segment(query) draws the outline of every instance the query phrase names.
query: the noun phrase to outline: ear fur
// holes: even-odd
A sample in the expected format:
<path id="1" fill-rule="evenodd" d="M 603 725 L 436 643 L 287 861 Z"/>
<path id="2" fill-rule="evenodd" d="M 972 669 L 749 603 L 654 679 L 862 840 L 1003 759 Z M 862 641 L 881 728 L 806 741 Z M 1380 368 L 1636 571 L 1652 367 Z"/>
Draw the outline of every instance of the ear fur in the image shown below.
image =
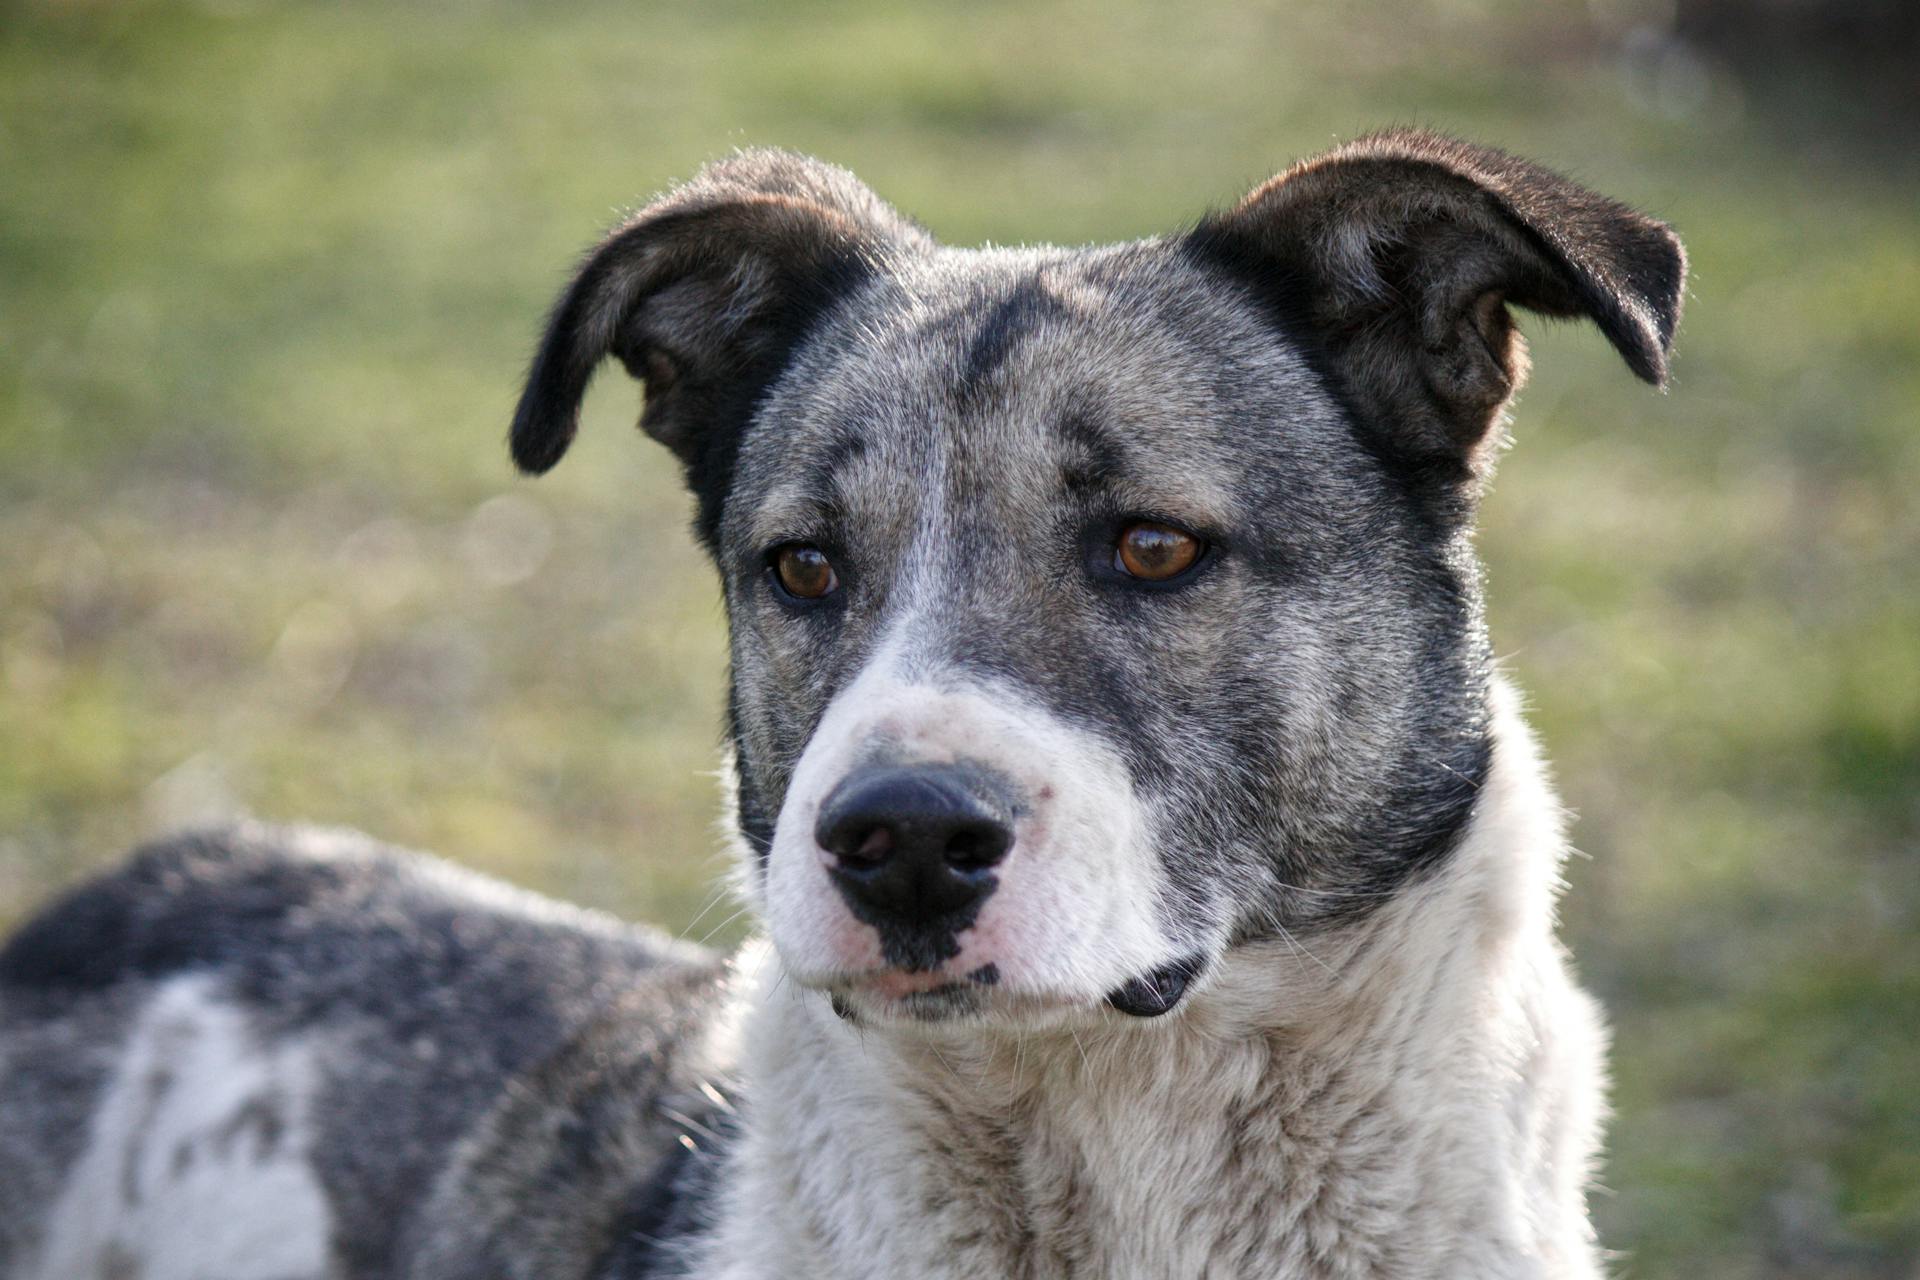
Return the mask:
<path id="1" fill-rule="evenodd" d="M 1497 415 L 1526 375 L 1525 349 L 1506 309 L 1508 303 L 1556 317 L 1585 317 L 1596 323 L 1638 377 L 1661 385 L 1682 303 L 1686 256 L 1669 227 L 1515 156 L 1422 131 L 1398 130 L 1371 135 L 1298 165 L 1256 189 L 1233 209 L 1205 220 L 1187 239 L 1194 252 L 1252 283 L 1260 295 L 1319 342 L 1328 370 L 1383 453 L 1422 472 L 1456 482 L 1485 475 Z"/>
<path id="2" fill-rule="evenodd" d="M 537 350 L 509 433 L 513 457 L 523 472 L 544 473 L 562 458 L 575 435 L 580 404 L 596 367 L 611 353 L 645 386 L 641 427 L 679 455 L 697 492 L 712 486 L 720 458 L 731 456 L 736 431 L 813 323 L 834 301 L 859 287 L 894 254 L 926 248 L 930 239 L 843 169 L 782 150 L 750 150 L 707 166 L 693 180 L 659 198 L 611 232 L 590 254 L 555 305 Z"/>

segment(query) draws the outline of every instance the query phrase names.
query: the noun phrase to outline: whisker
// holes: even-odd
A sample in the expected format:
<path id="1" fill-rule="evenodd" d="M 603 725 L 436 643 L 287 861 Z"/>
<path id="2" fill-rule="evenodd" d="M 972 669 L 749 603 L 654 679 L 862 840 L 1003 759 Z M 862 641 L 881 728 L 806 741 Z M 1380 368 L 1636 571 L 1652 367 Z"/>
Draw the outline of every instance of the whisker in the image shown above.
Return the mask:
<path id="1" fill-rule="evenodd" d="M 698 945 L 705 945 L 717 934 L 747 914 L 750 908 L 743 906 L 731 913 L 710 929 L 703 937 L 698 940 Z"/>
<path id="2" fill-rule="evenodd" d="M 1083 1064 L 1083 1068 L 1086 1074 L 1091 1078 L 1092 1070 L 1090 1061 L 1075 1029 L 1069 1028 L 1070 1037 L 1075 1045 Z"/>
<path id="3" fill-rule="evenodd" d="M 1296 885 L 1281 881 L 1274 881 L 1276 887 L 1294 893 L 1313 896 L 1360 899 L 1382 899 L 1394 896 L 1395 890 L 1357 890 L 1322 888 Z"/>
<path id="4" fill-rule="evenodd" d="M 730 888 L 723 884 L 714 893 L 700 910 L 683 928 L 676 936 L 676 941 L 683 941 L 695 926 L 724 899 L 730 894 Z"/>
<path id="5" fill-rule="evenodd" d="M 1452 774 L 1476 790 L 1481 789 L 1481 782 L 1465 775 L 1442 760 L 1436 760 L 1431 762 L 1436 764 L 1441 768 Z"/>
<path id="6" fill-rule="evenodd" d="M 1274 920 L 1274 926 L 1280 937 L 1301 955 L 1312 961 L 1331 977 L 1338 977 L 1337 973 L 1332 967 L 1308 950 L 1284 925 Z"/>

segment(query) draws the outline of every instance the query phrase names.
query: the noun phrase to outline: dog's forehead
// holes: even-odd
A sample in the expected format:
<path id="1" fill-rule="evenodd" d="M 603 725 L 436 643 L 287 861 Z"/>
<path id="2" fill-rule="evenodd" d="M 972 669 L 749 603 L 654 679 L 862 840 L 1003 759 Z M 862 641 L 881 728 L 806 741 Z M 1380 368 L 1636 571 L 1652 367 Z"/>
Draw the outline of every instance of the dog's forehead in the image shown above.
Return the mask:
<path id="1" fill-rule="evenodd" d="M 864 522 L 909 521 L 914 495 L 942 491 L 1015 514 L 1046 512 L 1065 491 L 1101 486 L 1105 505 L 1225 526 L 1271 495 L 1252 491 L 1265 468 L 1248 465 L 1254 456 L 1322 455 L 1339 432 L 1340 411 L 1298 351 L 1245 298 L 1162 243 L 1147 241 L 1092 249 L 944 250 L 890 274 L 824 325 L 769 397 L 744 444 L 736 493 L 750 493 L 746 519 L 728 522 L 748 542 L 804 533 L 805 513 L 828 503 L 844 514 L 857 505 Z"/>

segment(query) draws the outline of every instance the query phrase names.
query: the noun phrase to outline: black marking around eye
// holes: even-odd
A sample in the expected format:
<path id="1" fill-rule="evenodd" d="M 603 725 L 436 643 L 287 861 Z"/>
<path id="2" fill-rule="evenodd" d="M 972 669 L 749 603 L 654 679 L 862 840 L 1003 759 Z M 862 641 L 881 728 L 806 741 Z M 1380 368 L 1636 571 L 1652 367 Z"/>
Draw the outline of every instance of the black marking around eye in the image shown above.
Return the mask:
<path id="1" fill-rule="evenodd" d="M 851 430 L 842 430 L 821 452 L 817 466 L 824 475 L 830 478 L 842 474 L 846 469 L 866 456 L 869 446 L 868 437 Z"/>
<path id="2" fill-rule="evenodd" d="M 752 855 L 756 869 L 765 876 L 770 858 L 777 815 L 761 799 L 753 780 L 756 774 L 749 756 L 749 747 L 742 725 L 737 672 L 729 683 L 726 711 L 727 732 L 736 752 L 735 784 L 736 794 L 737 826 Z"/>
<path id="3" fill-rule="evenodd" d="M 823 537 L 837 526 L 844 512 L 841 508 L 841 496 L 847 485 L 848 476 L 869 453 L 872 446 L 868 435 L 853 426 L 842 427 L 826 440 L 811 448 L 789 465 L 791 473 L 798 479 L 800 491 L 816 510 L 814 514 L 821 527 L 812 536 Z"/>
<path id="4" fill-rule="evenodd" d="M 1017 348 L 1047 321 L 1066 317 L 1068 310 L 1037 276 L 1028 276 L 1019 281 L 1008 294 L 993 305 L 976 331 L 964 358 L 956 395 L 963 403 L 979 398 L 996 372 L 1002 367 Z"/>
<path id="5" fill-rule="evenodd" d="M 1062 486 L 1071 495 L 1081 495 L 1112 487 L 1128 474 L 1128 457 L 1126 449 L 1100 426 L 1096 420 L 1084 411 L 1076 410 L 1063 415 L 1056 424 L 1056 432 L 1062 444 Z"/>

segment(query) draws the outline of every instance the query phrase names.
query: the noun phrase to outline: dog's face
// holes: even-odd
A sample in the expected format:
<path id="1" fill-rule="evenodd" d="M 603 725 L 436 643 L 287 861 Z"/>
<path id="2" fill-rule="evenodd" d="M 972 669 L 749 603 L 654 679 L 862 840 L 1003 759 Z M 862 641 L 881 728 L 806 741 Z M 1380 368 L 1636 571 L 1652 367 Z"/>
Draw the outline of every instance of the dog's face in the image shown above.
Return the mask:
<path id="1" fill-rule="evenodd" d="M 611 352 L 647 383 L 646 428 L 681 454 L 725 588 L 732 635 L 731 726 L 746 880 L 790 976 L 867 1023 L 990 1015 L 1020 1024 L 1167 1012 L 1234 942 L 1351 920 L 1445 857 L 1464 826 L 1487 763 L 1486 662 L 1468 517 L 1524 359 L 1503 303 L 1594 317 L 1643 377 L 1659 378 L 1678 305 L 1682 259 L 1666 229 L 1509 157 L 1419 135 L 1385 135 L 1291 172 L 1186 235 L 1105 249 L 968 251 L 938 247 L 841 171 L 780 153 L 742 154 L 645 210 L 597 251 L 556 311 L 515 424 L 516 457 L 538 471 L 564 451 L 588 375 Z"/>
<path id="2" fill-rule="evenodd" d="M 1485 758 L 1478 716 L 1482 655 L 1470 621 L 1471 574 L 1453 536 L 1434 536 L 1361 443 L 1304 358 L 1246 299 L 1170 244 L 1081 253 L 935 254 L 892 271 L 829 320 L 768 396 L 741 449 L 716 532 L 733 629 L 735 749 L 752 810 L 774 820 L 753 885 L 789 972 L 801 982 L 858 979 L 854 999 L 904 996 L 920 1012 L 999 1001 L 1090 1006 L 1157 970 L 1196 968 L 1235 936 L 1327 916 L 1390 883 L 1452 838 Z M 975 804 L 1010 837 L 999 859 L 966 873 L 982 891 L 930 912 L 859 890 L 821 830 L 823 809 L 860 779 L 905 768 L 950 772 L 958 814 Z M 808 599 L 781 580 L 805 547 L 831 567 L 832 589 Z"/>

